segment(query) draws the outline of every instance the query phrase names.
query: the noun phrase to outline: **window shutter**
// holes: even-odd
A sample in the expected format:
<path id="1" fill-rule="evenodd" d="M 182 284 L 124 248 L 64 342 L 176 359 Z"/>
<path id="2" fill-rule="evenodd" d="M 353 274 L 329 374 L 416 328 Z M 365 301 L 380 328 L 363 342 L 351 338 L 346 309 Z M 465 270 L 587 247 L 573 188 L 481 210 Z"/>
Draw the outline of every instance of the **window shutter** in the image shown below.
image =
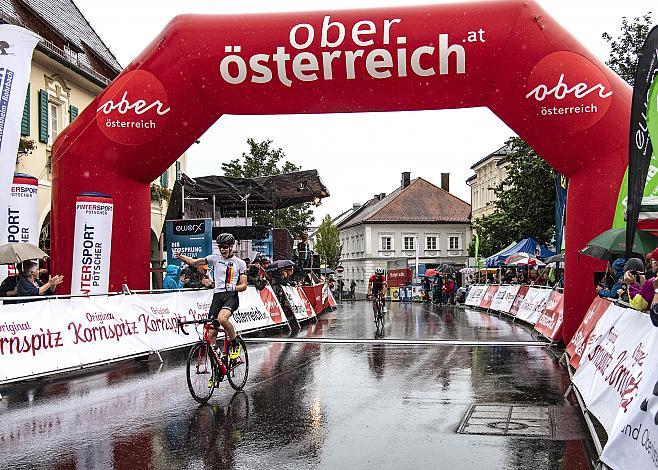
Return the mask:
<path id="1" fill-rule="evenodd" d="M 181 165 L 180 161 L 176 161 L 175 164 L 175 175 L 176 181 L 180 181 L 181 175 Z"/>
<path id="2" fill-rule="evenodd" d="M 39 90 L 39 142 L 48 143 L 48 93 L 44 90 Z"/>
<path id="3" fill-rule="evenodd" d="M 78 114 L 78 108 L 72 105 L 70 105 L 69 108 L 70 118 L 70 122 L 71 122 L 77 118 Z"/>
<path id="4" fill-rule="evenodd" d="M 168 188 L 168 170 L 161 175 L 160 180 L 160 186 L 163 188 Z"/>
<path id="5" fill-rule="evenodd" d="M 25 102 L 23 114 L 21 124 L 21 136 L 30 136 L 30 85 L 28 82 L 28 87 Z"/>

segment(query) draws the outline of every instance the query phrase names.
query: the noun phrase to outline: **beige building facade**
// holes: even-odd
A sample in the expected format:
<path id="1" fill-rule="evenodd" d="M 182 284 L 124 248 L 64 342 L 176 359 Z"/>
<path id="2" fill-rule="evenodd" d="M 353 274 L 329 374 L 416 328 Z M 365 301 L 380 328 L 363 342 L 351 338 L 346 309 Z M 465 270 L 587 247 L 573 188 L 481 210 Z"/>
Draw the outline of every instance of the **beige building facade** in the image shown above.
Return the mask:
<path id="1" fill-rule="evenodd" d="M 507 167 L 505 159 L 509 151 L 508 147 L 504 146 L 494 152 L 488 155 L 474 164 L 471 169 L 476 173 L 465 181 L 471 188 L 472 221 L 484 216 L 494 212 L 494 203 L 497 198 L 494 192 L 494 188 L 498 186 L 507 176 Z"/>

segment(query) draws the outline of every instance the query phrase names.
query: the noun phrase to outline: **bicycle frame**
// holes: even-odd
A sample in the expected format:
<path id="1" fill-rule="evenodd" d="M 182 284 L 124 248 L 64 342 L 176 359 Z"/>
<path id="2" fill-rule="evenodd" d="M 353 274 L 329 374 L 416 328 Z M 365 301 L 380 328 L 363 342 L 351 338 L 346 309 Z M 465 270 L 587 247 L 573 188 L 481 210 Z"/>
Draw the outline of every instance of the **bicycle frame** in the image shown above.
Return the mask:
<path id="1" fill-rule="evenodd" d="M 189 335 L 183 327 L 183 325 L 196 323 L 197 324 L 203 324 L 203 336 L 201 340 L 211 352 L 211 356 L 213 361 L 223 376 L 230 372 L 223 360 L 218 356 L 217 351 L 213 348 L 208 336 L 208 333 L 210 329 L 216 330 L 218 335 L 220 334 L 224 334 L 223 345 L 223 349 L 224 357 L 228 357 L 230 345 L 230 339 L 223 328 L 214 328 L 209 320 L 185 322 L 178 320 L 178 327 L 184 334 Z M 199 355 L 197 367 L 201 364 L 201 357 Z"/>

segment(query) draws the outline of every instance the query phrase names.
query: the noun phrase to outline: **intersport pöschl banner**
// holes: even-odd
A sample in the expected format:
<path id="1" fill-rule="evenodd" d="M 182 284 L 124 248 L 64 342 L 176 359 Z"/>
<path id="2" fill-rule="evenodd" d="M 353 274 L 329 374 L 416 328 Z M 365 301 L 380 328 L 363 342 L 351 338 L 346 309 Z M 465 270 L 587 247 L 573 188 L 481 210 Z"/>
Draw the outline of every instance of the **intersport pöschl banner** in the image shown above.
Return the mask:
<path id="1" fill-rule="evenodd" d="M 71 282 L 71 291 L 72 295 L 103 294 L 108 292 L 113 218 L 113 201 L 111 196 L 98 193 L 86 193 L 78 195 L 76 203 L 75 236 L 74 240 L 73 263 Z"/>
<path id="2" fill-rule="evenodd" d="M 0 244 L 21 242 L 38 245 L 39 229 L 38 179 L 27 174 L 15 173 L 13 179 L 6 216 L 2 219 L 0 235 Z M 11 265 L 0 265 L 0 282 L 7 277 L 15 274 L 15 267 Z"/>
<path id="3" fill-rule="evenodd" d="M 480 304 L 480 308 L 487 309 L 491 308 L 492 303 L 495 295 L 499 288 L 499 285 L 489 285 L 483 295 Z"/>
<path id="4" fill-rule="evenodd" d="M 656 368 L 655 356 L 649 357 L 649 353 L 652 349 L 656 334 L 649 318 L 645 313 L 615 305 L 611 305 L 599 320 L 591 334 L 577 371 L 573 378 L 573 383 L 578 389 L 589 412 L 597 418 L 609 435 L 618 412 L 626 413 L 629 407 L 636 397 L 638 389 L 642 382 L 646 366 Z"/>
<path id="5" fill-rule="evenodd" d="M 509 314 L 518 293 L 522 286 L 520 285 L 509 285 L 505 290 L 502 298 L 497 306 L 499 311 Z"/>
<path id="6" fill-rule="evenodd" d="M 186 326 L 189 336 L 177 331 L 177 320 L 206 319 L 213 294 L 211 290 L 194 291 L 158 294 L 103 296 L 48 300 L 23 304 L 1 305 L 0 313 L 0 383 L 36 375 L 105 362 L 162 349 L 179 347 L 198 341 L 203 327 Z M 230 317 L 238 332 L 285 324 L 286 319 L 270 287 L 259 291 L 250 286 L 246 291 L 240 293 L 240 308 Z"/>
<path id="7" fill-rule="evenodd" d="M 500 311 L 504 301 L 506 293 L 511 286 L 507 285 L 500 285 L 493 298 L 490 308 L 495 311 Z"/>
<path id="8" fill-rule="evenodd" d="M 9 206 L 10 188 L 14 172 L 21 133 L 21 122 L 29 80 L 33 50 L 40 39 L 38 35 L 26 29 L 17 26 L 6 24 L 0 24 L 0 43 L 2 47 L 0 51 L 0 213 L 6 214 Z M 0 226 L 0 233 L 5 233 L 6 227 Z M 6 221 L 5 217 L 0 217 L 0 224 Z"/>

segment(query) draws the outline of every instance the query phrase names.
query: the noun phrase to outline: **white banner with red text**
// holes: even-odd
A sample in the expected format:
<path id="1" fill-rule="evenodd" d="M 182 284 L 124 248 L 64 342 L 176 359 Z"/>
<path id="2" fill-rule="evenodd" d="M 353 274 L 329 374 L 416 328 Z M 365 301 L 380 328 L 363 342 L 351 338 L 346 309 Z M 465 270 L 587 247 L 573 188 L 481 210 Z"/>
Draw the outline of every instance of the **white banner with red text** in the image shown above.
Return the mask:
<path id="1" fill-rule="evenodd" d="M 105 297 L 89 297 L 47 300 L 35 302 L 0 306 L 0 383 L 75 368 L 79 368 L 163 349 L 179 347 L 197 341 L 203 328 L 186 327 L 190 336 L 178 331 L 177 321 L 207 318 L 213 294 L 211 290 L 196 291 Z M 238 333 L 287 323 L 282 308 L 269 286 L 261 291 L 251 287 L 240 293 L 240 308 L 230 317 Z"/>
<path id="2" fill-rule="evenodd" d="M 311 305 L 306 295 L 301 287 L 286 286 L 282 286 L 283 291 L 296 319 L 299 321 L 308 320 L 308 319 L 316 316 L 316 312 Z"/>

